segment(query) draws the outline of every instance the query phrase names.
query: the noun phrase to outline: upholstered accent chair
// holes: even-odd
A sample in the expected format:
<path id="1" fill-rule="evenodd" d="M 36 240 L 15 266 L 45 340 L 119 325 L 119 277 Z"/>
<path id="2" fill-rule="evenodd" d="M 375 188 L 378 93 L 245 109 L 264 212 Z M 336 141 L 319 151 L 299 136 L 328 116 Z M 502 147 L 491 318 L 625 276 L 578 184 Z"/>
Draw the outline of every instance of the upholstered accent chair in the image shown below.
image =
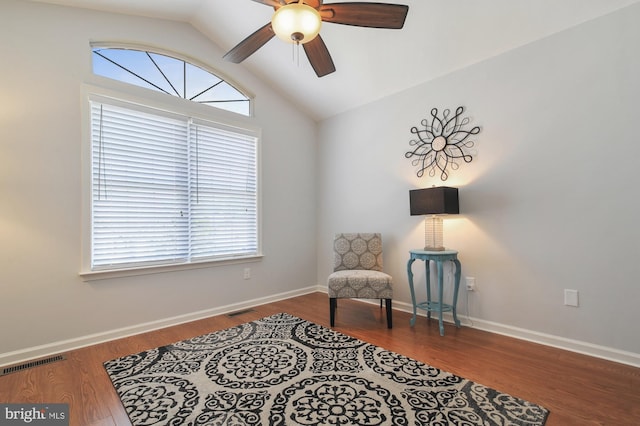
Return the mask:
<path id="1" fill-rule="evenodd" d="M 335 313 L 337 306 L 337 299 L 346 298 L 380 299 L 382 308 L 382 300 L 385 300 L 387 323 L 388 328 L 392 328 L 392 304 L 393 294 L 392 277 L 383 271 L 382 252 L 382 241 L 380 233 L 342 233 L 335 235 L 334 244 L 334 272 L 329 275 L 327 283 L 330 306 L 330 323 L 333 328 L 335 324 Z"/>

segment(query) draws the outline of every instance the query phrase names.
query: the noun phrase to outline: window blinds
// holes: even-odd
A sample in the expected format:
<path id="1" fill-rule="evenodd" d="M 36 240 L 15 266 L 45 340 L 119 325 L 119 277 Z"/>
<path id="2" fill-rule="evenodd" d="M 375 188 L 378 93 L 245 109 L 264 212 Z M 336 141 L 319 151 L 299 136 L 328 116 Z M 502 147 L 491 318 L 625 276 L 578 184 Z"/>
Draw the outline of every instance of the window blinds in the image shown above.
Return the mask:
<path id="1" fill-rule="evenodd" d="M 258 251 L 257 188 L 257 138 L 249 133 L 237 132 L 205 122 L 195 123 L 187 117 L 165 115 L 93 101 L 91 105 L 92 172 L 92 269 L 111 269 L 156 264 L 182 263 L 209 259 L 256 255 Z"/>
<path id="2" fill-rule="evenodd" d="M 190 141 L 192 154 L 190 159 L 191 171 L 191 242 L 190 246 L 192 259 L 212 256 L 242 255 L 248 252 L 255 253 L 257 246 L 257 188 L 256 151 L 255 140 L 246 136 L 207 126 L 193 125 Z"/>

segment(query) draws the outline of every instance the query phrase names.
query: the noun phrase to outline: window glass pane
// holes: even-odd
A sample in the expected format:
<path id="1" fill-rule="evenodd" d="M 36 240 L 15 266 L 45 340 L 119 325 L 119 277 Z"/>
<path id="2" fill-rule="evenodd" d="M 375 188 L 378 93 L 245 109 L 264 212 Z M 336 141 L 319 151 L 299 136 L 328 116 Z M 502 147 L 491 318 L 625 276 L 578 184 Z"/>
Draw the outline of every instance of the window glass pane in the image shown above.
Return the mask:
<path id="1" fill-rule="evenodd" d="M 179 97 L 245 115 L 250 115 L 250 99 L 232 86 L 214 74 L 199 67 L 176 58 L 151 52 L 137 50 L 116 48 L 93 48 L 93 72 L 98 75 L 135 85 L 162 92 L 169 95 Z"/>
<path id="2" fill-rule="evenodd" d="M 128 83 L 164 92 L 169 94 L 171 90 L 170 85 L 163 79 L 162 75 L 158 69 L 149 58 L 146 52 L 132 50 L 118 49 L 108 49 L 99 51 L 94 50 L 94 73 L 107 77 Z"/>
<path id="3" fill-rule="evenodd" d="M 203 99 L 211 99 L 211 94 L 217 85 L 221 84 L 223 81 L 215 76 L 198 67 L 188 64 L 186 70 L 188 83 L 187 88 L 187 98 L 196 102 L 202 102 Z"/>
<path id="4" fill-rule="evenodd" d="M 174 58 L 154 53 L 148 53 L 149 60 L 158 71 L 162 78 L 171 88 L 169 92 L 173 95 L 184 98 L 185 70 L 185 62 L 181 60 Z"/>

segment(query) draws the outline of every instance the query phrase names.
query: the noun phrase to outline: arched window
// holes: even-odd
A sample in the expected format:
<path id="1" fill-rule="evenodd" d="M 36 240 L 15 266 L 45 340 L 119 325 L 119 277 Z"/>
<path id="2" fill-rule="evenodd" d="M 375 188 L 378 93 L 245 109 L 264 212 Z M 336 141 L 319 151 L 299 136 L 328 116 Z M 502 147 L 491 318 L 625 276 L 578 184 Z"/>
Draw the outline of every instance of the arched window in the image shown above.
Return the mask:
<path id="1" fill-rule="evenodd" d="M 248 116 L 251 114 L 251 103 L 249 98 L 226 81 L 201 67 L 177 58 L 149 51 L 124 48 L 93 47 L 93 72 L 98 75 L 161 92 L 170 95 Z"/>
<path id="2" fill-rule="evenodd" d="M 255 126 L 251 117 L 251 99 L 224 80 L 199 66 L 181 59 L 140 49 L 101 47 L 93 45 L 93 74 L 154 90 L 170 96 L 163 97 L 151 92 L 120 84 L 87 86 L 88 148 L 84 156 L 88 171 L 83 189 L 88 201 L 83 220 L 84 243 L 82 274 L 89 279 L 125 275 L 152 268 L 154 272 L 200 266 L 204 263 L 243 261 L 261 256 L 259 208 L 260 129 Z M 245 115 L 213 114 L 209 107 L 186 103 L 183 99 Z"/>

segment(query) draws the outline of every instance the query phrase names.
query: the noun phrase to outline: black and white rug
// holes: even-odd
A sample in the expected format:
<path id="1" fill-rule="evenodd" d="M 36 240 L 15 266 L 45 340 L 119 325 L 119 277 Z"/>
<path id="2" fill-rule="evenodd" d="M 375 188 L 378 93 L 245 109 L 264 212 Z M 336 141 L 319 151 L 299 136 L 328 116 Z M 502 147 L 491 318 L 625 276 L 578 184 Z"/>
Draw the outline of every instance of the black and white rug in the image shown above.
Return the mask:
<path id="1" fill-rule="evenodd" d="M 544 425 L 548 412 L 545 408 L 486 387 L 414 360 L 285 313 L 281 313 L 231 328 L 106 362 L 105 367 L 133 425 L 472 425 Z"/>

